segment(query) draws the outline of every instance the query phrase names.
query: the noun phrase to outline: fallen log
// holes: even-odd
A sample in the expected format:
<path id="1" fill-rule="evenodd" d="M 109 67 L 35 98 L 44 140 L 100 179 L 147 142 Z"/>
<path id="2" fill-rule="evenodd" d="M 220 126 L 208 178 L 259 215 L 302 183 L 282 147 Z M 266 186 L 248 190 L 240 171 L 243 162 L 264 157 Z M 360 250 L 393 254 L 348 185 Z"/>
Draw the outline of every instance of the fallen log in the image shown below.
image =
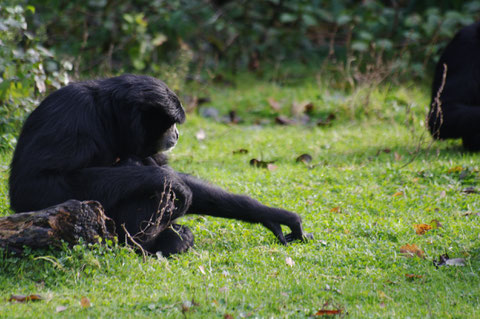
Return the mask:
<path id="1" fill-rule="evenodd" d="M 24 245 L 33 248 L 61 247 L 63 241 L 71 245 L 79 243 L 81 238 L 85 243 L 95 243 L 99 242 L 99 238 L 106 239 L 112 239 L 116 236 L 114 222 L 104 214 L 103 208 L 99 202 L 93 201 L 86 201 L 70 200 L 61 204 L 37 211 L 14 214 L 0 218 L 0 248 L 16 252 L 23 252 Z"/>

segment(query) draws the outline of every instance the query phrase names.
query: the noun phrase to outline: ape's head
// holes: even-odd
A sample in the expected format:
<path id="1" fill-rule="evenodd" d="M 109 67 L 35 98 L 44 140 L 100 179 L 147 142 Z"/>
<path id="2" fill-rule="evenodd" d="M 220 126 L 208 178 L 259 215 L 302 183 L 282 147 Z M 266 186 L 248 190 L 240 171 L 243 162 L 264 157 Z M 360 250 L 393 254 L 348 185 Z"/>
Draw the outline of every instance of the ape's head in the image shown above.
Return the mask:
<path id="1" fill-rule="evenodd" d="M 135 153 L 127 155 L 136 155 L 140 157 L 145 157 L 150 156 L 158 152 L 168 151 L 176 145 L 179 135 L 176 125 L 185 122 L 185 112 L 178 98 L 173 91 L 170 90 L 164 82 L 149 76 L 127 75 L 123 75 L 117 78 L 121 85 L 125 90 L 123 92 L 117 91 L 117 101 L 120 100 L 124 111 L 130 113 L 129 120 L 129 125 L 130 129 L 123 138 L 127 143 L 128 153 Z"/>

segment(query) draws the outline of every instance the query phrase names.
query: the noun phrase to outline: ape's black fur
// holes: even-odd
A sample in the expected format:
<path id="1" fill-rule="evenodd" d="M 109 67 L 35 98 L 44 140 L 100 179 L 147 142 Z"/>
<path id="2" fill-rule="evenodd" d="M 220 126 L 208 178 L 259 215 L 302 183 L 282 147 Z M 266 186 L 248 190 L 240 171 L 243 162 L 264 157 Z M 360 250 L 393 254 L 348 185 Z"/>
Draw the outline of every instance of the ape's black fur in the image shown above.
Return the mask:
<path id="1" fill-rule="evenodd" d="M 433 136 L 438 139 L 462 138 L 464 147 L 472 151 L 480 151 L 480 21 L 460 30 L 446 47 L 436 67 L 432 91 L 432 101 L 428 119 L 429 129 Z M 448 66 L 443 91 L 440 90 L 444 71 L 444 65 Z M 440 108 L 435 101 L 436 95 L 440 93 Z"/>
<path id="2" fill-rule="evenodd" d="M 174 146 L 179 136 L 174 124 L 185 122 L 185 113 L 177 97 L 163 82 L 148 76 L 125 75 L 108 79 L 71 84 L 49 95 L 27 119 L 21 132 L 11 165 L 10 188 L 11 205 L 15 212 L 38 210 L 73 198 L 81 200 L 93 199 L 101 202 L 107 213 L 116 223 L 121 239 L 125 235 L 120 227 L 123 223 L 130 234 L 140 234 L 137 238 L 145 249 L 154 252 L 160 250 L 166 255 L 184 251 L 193 244 L 193 236 L 188 228 L 172 223 L 175 219 L 186 214 L 204 214 L 262 224 L 273 232 L 283 244 L 296 239 L 303 239 L 301 219 L 297 214 L 281 209 L 268 207 L 246 196 L 232 194 L 207 184 L 191 176 L 175 172 L 167 165 L 165 156 L 156 153 Z M 293 232 L 284 237 L 280 225 L 287 225 Z"/>

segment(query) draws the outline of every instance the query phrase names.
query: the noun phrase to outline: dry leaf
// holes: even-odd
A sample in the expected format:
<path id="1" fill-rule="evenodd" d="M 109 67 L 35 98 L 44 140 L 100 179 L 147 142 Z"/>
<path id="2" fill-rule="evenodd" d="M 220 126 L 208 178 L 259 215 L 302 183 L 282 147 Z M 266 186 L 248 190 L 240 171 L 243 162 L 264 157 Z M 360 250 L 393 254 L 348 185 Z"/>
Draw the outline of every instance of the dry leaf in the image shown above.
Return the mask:
<path id="1" fill-rule="evenodd" d="M 306 164 L 310 163 L 312 160 L 313 159 L 312 156 L 306 153 L 305 153 L 303 154 L 302 154 L 296 158 L 296 162 L 302 162 Z"/>
<path id="2" fill-rule="evenodd" d="M 341 213 L 341 207 L 333 207 L 330 211 L 330 212 Z"/>
<path id="3" fill-rule="evenodd" d="M 391 196 L 396 197 L 404 195 L 403 194 L 403 192 L 399 191 L 395 193 Z"/>
<path id="4" fill-rule="evenodd" d="M 229 121 L 229 123 L 236 124 L 240 122 L 241 122 L 241 120 L 238 116 L 236 111 L 235 110 L 231 110 L 231 112 L 230 110 L 228 115 Z"/>
<path id="5" fill-rule="evenodd" d="M 296 264 L 295 263 L 291 257 L 286 257 L 285 261 L 287 265 L 290 265 L 288 266 L 292 267 Z"/>
<path id="6" fill-rule="evenodd" d="M 400 161 L 402 157 L 399 153 L 395 152 L 394 153 L 394 157 L 395 161 Z"/>
<path id="7" fill-rule="evenodd" d="M 407 244 L 401 247 L 400 248 L 400 253 L 404 254 L 405 257 L 412 257 L 417 256 L 421 258 L 424 258 L 424 254 L 422 250 L 415 244 Z"/>
<path id="8" fill-rule="evenodd" d="M 184 313 L 188 312 L 193 305 L 191 301 L 184 301 L 181 306 L 182 313 Z"/>
<path id="9" fill-rule="evenodd" d="M 268 99 L 268 103 L 272 109 L 276 111 L 280 111 L 281 107 L 280 103 L 273 98 L 272 97 Z"/>
<path id="10" fill-rule="evenodd" d="M 342 311 L 341 309 L 335 309 L 329 310 L 325 309 L 321 309 L 317 311 L 318 312 L 313 315 L 316 316 L 326 316 L 339 315 L 343 312 Z"/>
<path id="11" fill-rule="evenodd" d="M 295 116 L 297 116 L 303 113 L 310 113 L 312 112 L 314 108 L 314 104 L 310 101 L 306 101 L 298 102 L 294 101 L 292 104 L 291 113 Z"/>
<path id="12" fill-rule="evenodd" d="M 207 275 L 206 274 L 204 267 L 201 265 L 199 266 L 198 267 L 200 271 L 203 275 Z"/>
<path id="13" fill-rule="evenodd" d="M 480 213 L 473 213 L 472 211 L 468 211 L 463 214 L 461 215 L 464 216 L 468 216 L 473 215 L 480 216 Z"/>
<path id="14" fill-rule="evenodd" d="M 269 169 L 268 165 L 274 163 L 274 161 L 264 161 L 258 160 L 254 158 L 255 159 L 251 159 L 249 163 L 251 164 L 249 165 L 260 168 L 265 168 Z"/>
<path id="15" fill-rule="evenodd" d="M 454 258 L 446 260 L 445 264 L 448 266 L 465 266 L 465 259 L 463 258 Z"/>
<path id="16" fill-rule="evenodd" d="M 449 254 L 444 254 L 440 256 L 439 257 L 438 262 L 437 260 L 433 260 L 433 264 L 438 268 L 440 266 L 465 266 L 465 262 L 466 263 L 464 258 L 454 258 L 450 259 L 448 255 Z"/>
<path id="17" fill-rule="evenodd" d="M 457 166 L 450 168 L 448 171 L 448 173 L 455 173 L 462 172 L 463 168 L 462 166 Z"/>
<path id="18" fill-rule="evenodd" d="M 89 299 L 87 297 L 83 296 L 82 295 L 80 302 L 82 307 L 85 308 L 91 307 L 91 303 Z"/>
<path id="19" fill-rule="evenodd" d="M 247 154 L 248 152 L 248 150 L 246 149 L 237 149 L 239 150 L 235 150 L 231 153 L 236 154 Z"/>
<path id="20" fill-rule="evenodd" d="M 330 113 L 327 117 L 326 119 L 322 119 L 318 120 L 317 125 L 320 126 L 326 126 L 331 124 L 332 120 L 333 120 L 337 117 L 336 116 L 334 113 Z"/>
<path id="21" fill-rule="evenodd" d="M 66 306 L 60 306 L 56 307 L 56 310 L 55 310 L 57 313 L 62 312 L 68 309 L 67 308 Z"/>
<path id="22" fill-rule="evenodd" d="M 275 118 L 275 123 L 282 125 L 294 125 L 295 123 L 295 121 L 285 116 L 281 115 L 280 115 Z"/>
<path id="23" fill-rule="evenodd" d="M 463 193 L 468 194 L 476 194 L 480 192 L 474 187 L 467 187 L 462 190 Z"/>
<path id="24" fill-rule="evenodd" d="M 195 135 L 197 139 L 197 140 L 201 141 L 205 139 L 206 138 L 206 134 L 204 130 L 202 129 L 200 129 Z"/>
<path id="25" fill-rule="evenodd" d="M 226 313 L 224 315 L 224 319 L 234 319 L 233 315 Z"/>
<path id="26" fill-rule="evenodd" d="M 43 296 L 42 298 L 41 296 L 36 294 L 31 294 L 33 295 L 11 295 L 11 297 L 7 300 L 11 302 L 13 301 L 16 302 L 21 302 L 38 301 L 43 300 Z"/>
<path id="27" fill-rule="evenodd" d="M 270 163 L 268 164 L 267 165 L 267 169 L 270 171 L 275 171 L 278 167 L 279 166 Z"/>
<path id="28" fill-rule="evenodd" d="M 427 231 L 432 229 L 433 227 L 431 225 L 427 224 L 414 224 L 413 226 L 415 230 L 417 235 L 424 235 Z"/>

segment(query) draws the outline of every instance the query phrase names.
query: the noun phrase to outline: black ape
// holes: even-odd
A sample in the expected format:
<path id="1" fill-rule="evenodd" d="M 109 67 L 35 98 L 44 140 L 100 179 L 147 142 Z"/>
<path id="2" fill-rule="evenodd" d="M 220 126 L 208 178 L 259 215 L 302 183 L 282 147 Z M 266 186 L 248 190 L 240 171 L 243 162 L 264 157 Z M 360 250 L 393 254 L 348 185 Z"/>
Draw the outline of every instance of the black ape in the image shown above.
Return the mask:
<path id="1" fill-rule="evenodd" d="M 38 210 L 71 199 L 85 200 L 90 199 L 97 200 L 104 206 L 107 215 L 115 221 L 120 237 L 124 238 L 125 234 L 120 226 L 124 224 L 128 232 L 135 237 L 150 252 L 162 251 L 164 255 L 185 251 L 193 244 L 193 236 L 188 228 L 173 223 L 175 219 L 186 214 L 204 214 L 262 224 L 273 232 L 283 244 L 296 239 L 303 239 L 301 219 L 297 214 L 282 209 L 266 207 L 250 197 L 231 194 L 188 175 L 175 172 L 168 166 L 164 155 L 156 152 L 171 149 L 177 143 L 178 133 L 175 124 L 185 122 L 185 113 L 177 97 L 163 82 L 148 76 L 125 75 L 108 79 L 71 84 L 51 94 L 33 111 L 24 124 L 11 164 L 10 189 L 11 206 L 15 212 Z M 286 225 L 293 231 L 284 237 L 280 225 Z"/>
<path id="2" fill-rule="evenodd" d="M 432 91 L 432 100 L 428 119 L 429 129 L 433 137 L 439 139 L 462 138 L 464 147 L 470 151 L 480 151 L 480 21 L 460 30 L 446 47 L 436 67 Z M 443 91 L 441 90 L 444 71 L 446 64 L 446 76 Z M 438 93 L 440 103 L 435 102 Z"/>

